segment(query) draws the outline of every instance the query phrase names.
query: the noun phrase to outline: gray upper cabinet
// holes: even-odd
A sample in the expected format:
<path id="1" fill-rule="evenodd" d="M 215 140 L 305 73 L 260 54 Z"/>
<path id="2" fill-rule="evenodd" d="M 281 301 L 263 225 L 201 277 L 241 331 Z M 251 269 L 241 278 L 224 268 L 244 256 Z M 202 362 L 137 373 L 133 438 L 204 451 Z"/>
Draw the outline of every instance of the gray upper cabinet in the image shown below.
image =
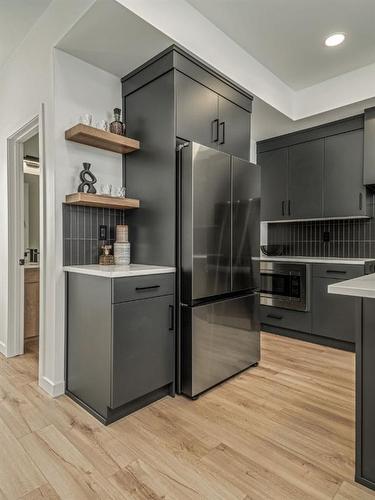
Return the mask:
<path id="1" fill-rule="evenodd" d="M 220 150 L 246 160 L 250 159 L 250 113 L 228 100 L 220 96 L 219 97 L 219 139 L 218 144 Z"/>
<path id="2" fill-rule="evenodd" d="M 363 116 L 358 116 L 321 126 L 263 141 L 257 143 L 258 161 L 262 168 L 262 207 L 261 214 L 262 220 L 272 221 L 286 219 L 310 219 L 370 216 L 367 205 L 367 191 L 364 185 L 364 141 Z"/>
<path id="3" fill-rule="evenodd" d="M 220 150 L 246 160 L 250 158 L 250 112 L 241 107 L 180 72 L 175 73 L 176 90 L 177 137 Z"/>
<path id="4" fill-rule="evenodd" d="M 289 148 L 288 175 L 288 197 L 287 208 L 288 216 L 292 218 L 314 218 L 322 216 L 323 198 L 322 188 L 323 178 L 324 146 L 324 140 L 321 139 L 295 145 Z"/>
<path id="5" fill-rule="evenodd" d="M 288 148 L 283 148 L 265 152 L 258 154 L 258 163 L 261 168 L 261 220 L 265 221 L 280 220 L 286 217 L 286 207 L 288 196 Z"/>
<path id="6" fill-rule="evenodd" d="M 366 215 L 366 207 L 365 188 L 363 185 L 363 130 L 357 130 L 325 138 L 325 171 L 324 194 L 324 217 L 334 217 L 357 216 Z"/>
<path id="7" fill-rule="evenodd" d="M 177 136 L 182 139 L 194 141 L 206 146 L 216 148 L 219 140 L 218 135 L 219 131 L 218 108 L 218 97 L 216 93 L 190 78 L 176 71 L 175 79 L 176 77 L 177 119 Z"/>

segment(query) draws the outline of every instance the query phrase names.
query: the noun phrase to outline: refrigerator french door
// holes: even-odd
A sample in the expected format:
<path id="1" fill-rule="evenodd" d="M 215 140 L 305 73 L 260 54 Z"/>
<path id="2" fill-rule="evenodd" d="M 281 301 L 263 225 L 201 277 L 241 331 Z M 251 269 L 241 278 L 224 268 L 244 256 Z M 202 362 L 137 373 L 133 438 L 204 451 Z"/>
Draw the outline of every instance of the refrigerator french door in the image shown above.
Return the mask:
<path id="1" fill-rule="evenodd" d="M 180 359 L 181 391 L 188 396 L 193 397 L 257 362 L 259 358 L 259 307 L 258 278 L 260 178 L 258 167 L 219 151 L 191 142 L 182 147 L 178 164 L 179 198 L 179 243 L 178 276 L 180 304 Z"/>

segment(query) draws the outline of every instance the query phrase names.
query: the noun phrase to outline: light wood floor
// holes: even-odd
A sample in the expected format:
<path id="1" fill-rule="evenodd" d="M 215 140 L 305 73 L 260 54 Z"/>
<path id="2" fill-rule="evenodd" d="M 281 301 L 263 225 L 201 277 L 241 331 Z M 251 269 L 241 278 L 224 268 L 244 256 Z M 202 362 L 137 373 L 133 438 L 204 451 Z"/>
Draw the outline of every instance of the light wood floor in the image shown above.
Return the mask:
<path id="1" fill-rule="evenodd" d="M 194 402 L 182 397 L 164 399 L 106 428 L 66 397 L 51 400 L 37 385 L 36 349 L 32 345 L 25 356 L 7 360 L 0 357 L 0 499 L 117 499 L 188 499 L 193 498 L 216 499 L 308 499 L 365 500 L 375 498 L 375 493 L 353 483 L 354 464 L 354 354 L 347 353 L 263 333 L 261 364 L 217 388 Z"/>

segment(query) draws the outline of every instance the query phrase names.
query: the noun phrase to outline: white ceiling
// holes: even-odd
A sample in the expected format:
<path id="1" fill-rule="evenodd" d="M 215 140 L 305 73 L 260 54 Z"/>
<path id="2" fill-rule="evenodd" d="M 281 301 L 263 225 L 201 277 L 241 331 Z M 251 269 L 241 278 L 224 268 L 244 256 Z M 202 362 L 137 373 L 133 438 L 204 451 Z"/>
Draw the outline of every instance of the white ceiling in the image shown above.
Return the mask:
<path id="1" fill-rule="evenodd" d="M 51 2 L 51 0 L 0 0 L 0 68 L 4 63 L 8 56 L 12 53 L 25 37 L 27 33 L 32 27 Z"/>
<path id="2" fill-rule="evenodd" d="M 165 49 L 173 43 L 171 39 L 114 0 L 98 0 L 73 27 L 57 45 L 57 48 L 120 77 L 125 75 Z"/>
<path id="3" fill-rule="evenodd" d="M 298 90 L 375 62 L 375 0 L 186 0 L 203 15 L 294 90 Z M 346 32 L 347 38 L 341 46 L 330 48 L 324 46 L 324 37 L 335 32 Z"/>

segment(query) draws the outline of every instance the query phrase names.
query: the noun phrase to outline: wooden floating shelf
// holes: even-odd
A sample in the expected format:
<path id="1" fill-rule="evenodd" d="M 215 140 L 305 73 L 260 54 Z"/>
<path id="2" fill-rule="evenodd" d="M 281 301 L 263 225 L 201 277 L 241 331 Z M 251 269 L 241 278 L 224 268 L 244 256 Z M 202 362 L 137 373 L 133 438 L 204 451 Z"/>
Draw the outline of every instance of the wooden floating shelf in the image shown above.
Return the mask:
<path id="1" fill-rule="evenodd" d="M 136 199 L 116 197 L 95 194 L 83 193 L 74 193 L 72 194 L 66 195 L 66 200 L 65 200 L 67 204 L 97 207 L 120 209 L 132 209 L 139 208 L 140 204 L 140 201 Z"/>
<path id="2" fill-rule="evenodd" d="M 138 140 L 133 139 L 102 130 L 97 128 L 82 124 L 78 124 L 73 127 L 65 131 L 65 139 L 71 141 L 106 150 L 122 154 L 127 154 L 140 149 L 140 144 Z"/>

